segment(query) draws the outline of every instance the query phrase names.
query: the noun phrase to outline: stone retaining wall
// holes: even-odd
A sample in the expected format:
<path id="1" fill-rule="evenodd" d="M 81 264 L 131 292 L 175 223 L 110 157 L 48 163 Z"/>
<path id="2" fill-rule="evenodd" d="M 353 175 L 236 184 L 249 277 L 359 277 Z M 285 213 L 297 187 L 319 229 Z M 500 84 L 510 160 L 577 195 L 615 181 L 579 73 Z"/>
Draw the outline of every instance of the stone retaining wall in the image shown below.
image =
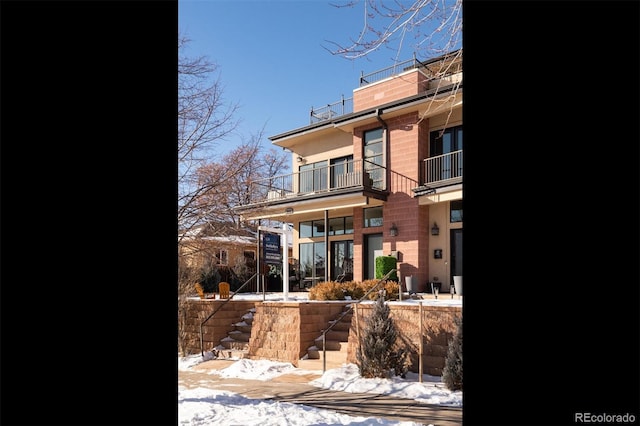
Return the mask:
<path id="1" fill-rule="evenodd" d="M 203 332 L 203 349 L 208 352 L 220 344 L 221 339 L 227 337 L 228 333 L 234 330 L 234 324 L 240 322 L 243 315 L 251 309 L 259 302 L 251 301 L 232 300 L 224 305 L 202 328 Z M 184 312 L 186 324 L 185 330 L 186 350 L 187 354 L 196 354 L 201 352 L 200 339 L 200 324 L 225 301 L 218 299 L 192 299 L 188 301 L 188 307 Z"/>
<path id="2" fill-rule="evenodd" d="M 420 306 L 389 302 L 390 314 L 399 333 L 399 337 L 409 349 L 411 353 L 411 364 L 410 371 L 419 373 L 419 346 L 421 339 L 423 344 L 422 360 L 423 364 L 423 374 L 428 374 L 441 377 L 447 354 L 449 340 L 453 338 L 456 329 L 454 318 L 462 315 L 462 307 L 452 306 L 422 306 L 422 333 L 420 329 Z M 352 321 L 347 352 L 347 362 L 357 364 L 356 354 L 358 341 L 358 333 L 362 334 L 367 320 L 371 315 L 374 306 L 374 302 L 364 302 L 357 305 Z"/>
<path id="3" fill-rule="evenodd" d="M 256 311 L 253 321 L 251 337 L 249 344 L 249 359 L 264 359 L 290 362 L 297 367 L 299 361 L 307 352 L 308 348 L 314 345 L 314 340 L 320 336 L 323 329 L 327 328 L 330 320 L 335 319 L 349 301 L 329 302 L 316 301 L 303 303 L 295 302 L 262 302 L 256 306 Z"/>
<path id="4" fill-rule="evenodd" d="M 336 319 L 350 301 L 320 301 L 298 302 L 253 301 L 231 300 L 203 326 L 204 351 L 209 351 L 220 343 L 250 309 L 255 308 L 249 344 L 249 358 L 288 362 L 297 367 L 300 359 L 306 355 L 308 348 L 315 345 L 315 341 L 329 325 L 329 321 Z M 422 306 L 422 334 L 420 330 L 419 306 L 400 302 L 389 302 L 391 318 L 395 321 L 400 337 L 410 349 L 412 364 L 410 370 L 417 373 L 419 369 L 419 342 L 423 342 L 423 373 L 438 376 L 442 375 L 449 342 L 455 332 L 454 318 L 463 314 L 460 306 Z M 189 300 L 186 334 L 188 354 L 200 353 L 200 323 L 224 301 L 210 300 Z M 352 319 L 347 351 L 347 362 L 356 363 L 357 332 L 362 334 L 366 319 L 372 314 L 373 302 L 364 302 L 356 305 L 357 309 Z"/>

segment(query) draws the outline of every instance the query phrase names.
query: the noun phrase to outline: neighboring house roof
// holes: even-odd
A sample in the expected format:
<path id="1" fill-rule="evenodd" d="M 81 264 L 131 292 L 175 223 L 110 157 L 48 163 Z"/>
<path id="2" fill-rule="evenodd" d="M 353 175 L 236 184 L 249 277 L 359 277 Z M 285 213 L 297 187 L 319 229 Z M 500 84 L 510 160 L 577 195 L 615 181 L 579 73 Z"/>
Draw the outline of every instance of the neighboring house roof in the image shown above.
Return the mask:
<path id="1" fill-rule="evenodd" d="M 222 243 L 251 245 L 249 244 L 256 245 L 256 237 L 254 236 L 250 237 L 248 236 L 231 235 L 227 236 L 203 237 L 200 239 L 207 241 L 214 241 Z"/>
<path id="2" fill-rule="evenodd" d="M 257 244 L 257 231 L 250 228 L 237 228 L 228 224 L 221 223 L 213 225 L 200 225 L 180 234 L 183 238 L 192 239 L 198 239 L 204 241 L 218 242 L 224 244 L 254 245 Z M 287 230 L 287 238 L 288 246 L 292 248 L 293 236 L 293 231 Z"/>
<path id="3" fill-rule="evenodd" d="M 193 239 L 198 239 L 210 241 L 216 241 L 225 243 L 240 244 L 256 244 L 256 231 L 249 228 L 237 228 L 232 224 L 219 222 L 221 223 L 209 223 L 198 226 L 179 234 L 182 238 Z"/>

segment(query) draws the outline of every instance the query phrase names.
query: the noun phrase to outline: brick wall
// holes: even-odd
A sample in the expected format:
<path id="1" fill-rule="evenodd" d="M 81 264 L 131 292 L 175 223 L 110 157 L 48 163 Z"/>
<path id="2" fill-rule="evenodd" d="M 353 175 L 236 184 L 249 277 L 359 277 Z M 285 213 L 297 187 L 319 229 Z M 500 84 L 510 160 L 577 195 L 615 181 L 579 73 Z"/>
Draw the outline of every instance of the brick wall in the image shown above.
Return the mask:
<path id="1" fill-rule="evenodd" d="M 357 112 L 389 102 L 411 96 L 425 90 L 427 86 L 426 77 L 417 70 L 413 71 L 385 81 L 381 81 L 354 91 L 353 102 L 353 111 Z"/>

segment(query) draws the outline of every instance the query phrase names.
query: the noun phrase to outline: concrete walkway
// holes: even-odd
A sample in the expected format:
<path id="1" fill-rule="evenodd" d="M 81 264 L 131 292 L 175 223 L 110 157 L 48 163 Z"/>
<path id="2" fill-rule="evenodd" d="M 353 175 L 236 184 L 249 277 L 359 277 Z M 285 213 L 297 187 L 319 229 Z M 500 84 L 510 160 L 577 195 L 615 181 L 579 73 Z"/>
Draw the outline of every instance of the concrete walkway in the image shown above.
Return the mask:
<path id="1" fill-rule="evenodd" d="M 330 390 L 317 387 L 307 383 L 322 376 L 312 371 L 308 374 L 284 374 L 268 381 L 222 378 L 218 375 L 208 373 L 212 369 L 222 369 L 236 362 L 232 360 L 212 360 L 195 365 L 191 371 L 178 371 L 179 386 L 189 388 L 202 387 L 211 389 L 224 390 L 240 394 L 252 399 L 260 399 L 301 404 L 355 416 L 377 417 L 395 421 L 411 421 L 425 425 L 444 426 L 462 426 L 462 409 L 422 403 L 413 400 L 369 393 L 354 393 Z M 322 362 L 318 360 L 318 368 L 312 369 L 322 371 Z"/>

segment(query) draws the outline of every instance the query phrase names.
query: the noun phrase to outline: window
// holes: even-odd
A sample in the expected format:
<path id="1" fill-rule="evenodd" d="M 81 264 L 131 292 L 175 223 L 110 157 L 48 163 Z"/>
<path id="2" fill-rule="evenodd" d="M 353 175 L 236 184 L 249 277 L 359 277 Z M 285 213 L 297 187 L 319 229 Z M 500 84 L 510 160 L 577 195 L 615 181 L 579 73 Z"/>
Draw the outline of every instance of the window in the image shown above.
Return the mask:
<path id="1" fill-rule="evenodd" d="M 313 221 L 299 222 L 299 238 L 305 238 L 321 237 L 325 235 L 324 220 L 315 220 Z M 335 218 L 329 219 L 329 235 L 334 235 L 353 234 L 353 217 L 342 217 L 340 218 Z"/>
<path id="2" fill-rule="evenodd" d="M 300 166 L 299 169 L 299 192 L 306 193 L 327 189 L 327 162 L 324 161 L 314 163 Z"/>
<path id="3" fill-rule="evenodd" d="M 441 157 L 434 160 L 432 173 L 431 171 L 430 181 L 435 180 L 443 180 L 453 178 L 461 177 L 463 164 L 462 160 L 462 156 L 460 152 L 463 148 L 463 131 L 462 126 L 456 126 L 447 129 L 434 131 L 430 132 L 430 141 L 429 148 L 430 158 L 437 157 Z"/>
<path id="4" fill-rule="evenodd" d="M 366 160 L 364 165 L 365 171 L 369 172 L 369 177 L 373 180 L 372 187 L 379 189 L 384 189 L 385 187 L 384 183 L 383 154 L 383 129 L 381 128 L 376 129 L 364 132 L 364 159 Z"/>
<path id="5" fill-rule="evenodd" d="M 463 209 L 462 200 L 458 200 L 454 201 L 450 201 L 450 222 L 453 223 L 458 222 L 462 222 L 463 220 Z"/>
<path id="6" fill-rule="evenodd" d="M 463 131 L 462 126 L 455 126 L 448 129 L 432 131 L 430 134 L 430 147 L 429 151 L 431 157 L 449 153 L 463 149 Z"/>
<path id="7" fill-rule="evenodd" d="M 302 238 L 309 238 L 313 236 L 313 223 L 312 221 L 308 221 L 306 222 L 300 222 L 299 225 L 299 237 Z"/>
<path id="8" fill-rule="evenodd" d="M 253 250 L 245 250 L 244 253 L 244 258 L 246 263 L 253 262 L 255 262 L 256 258 L 256 252 Z"/>
<path id="9" fill-rule="evenodd" d="M 225 249 L 219 249 L 214 252 L 214 258 L 215 264 L 220 265 L 228 265 L 228 251 Z"/>
<path id="10" fill-rule="evenodd" d="M 359 183 L 354 179 L 353 168 L 353 156 L 347 156 L 345 157 L 337 158 L 331 160 L 331 184 L 332 188 L 341 188 L 355 185 Z"/>
<path id="11" fill-rule="evenodd" d="M 319 237 L 324 236 L 324 220 L 316 220 L 312 221 L 300 222 L 299 237 L 304 238 Z"/>
<path id="12" fill-rule="evenodd" d="M 329 235 L 336 235 L 353 234 L 354 230 L 353 229 L 353 216 L 345 217 L 335 218 L 329 219 Z"/>
<path id="13" fill-rule="evenodd" d="M 364 223 L 363 225 L 365 228 L 383 226 L 383 213 L 381 205 L 380 207 L 376 207 L 364 209 Z"/>
<path id="14" fill-rule="evenodd" d="M 325 266 L 325 246 L 324 242 L 318 242 L 314 243 L 303 243 L 299 244 L 299 257 L 301 273 L 303 278 L 315 278 L 317 281 L 324 280 Z"/>

